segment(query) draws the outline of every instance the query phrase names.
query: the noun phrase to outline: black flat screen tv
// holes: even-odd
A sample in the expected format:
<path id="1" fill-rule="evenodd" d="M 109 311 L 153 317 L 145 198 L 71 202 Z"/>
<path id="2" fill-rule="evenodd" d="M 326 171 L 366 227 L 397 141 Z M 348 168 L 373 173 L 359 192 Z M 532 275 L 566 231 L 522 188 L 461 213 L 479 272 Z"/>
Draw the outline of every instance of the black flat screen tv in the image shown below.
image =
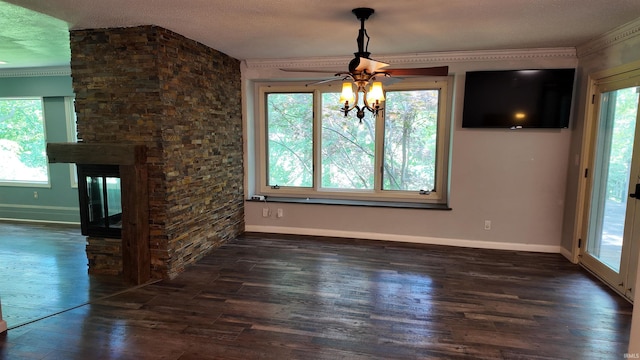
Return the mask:
<path id="1" fill-rule="evenodd" d="M 508 128 L 512 129 L 527 128 L 568 128 L 571 109 L 575 69 L 536 69 L 533 70 L 475 71 L 466 73 L 464 101 L 462 124 L 462 128 Z"/>

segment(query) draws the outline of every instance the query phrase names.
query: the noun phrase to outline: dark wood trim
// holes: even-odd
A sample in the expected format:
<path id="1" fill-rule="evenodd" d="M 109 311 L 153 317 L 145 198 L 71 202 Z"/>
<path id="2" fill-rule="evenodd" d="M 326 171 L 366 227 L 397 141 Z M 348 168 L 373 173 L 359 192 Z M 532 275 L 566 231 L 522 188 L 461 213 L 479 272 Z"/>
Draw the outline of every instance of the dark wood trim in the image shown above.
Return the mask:
<path id="1" fill-rule="evenodd" d="M 111 165 L 129 165 L 142 164 L 146 163 L 146 146 L 133 144 L 97 144 L 75 143 L 47 143 L 47 152 L 49 163 L 67 163 L 88 164 Z"/>
<path id="2" fill-rule="evenodd" d="M 121 238 L 122 242 L 123 274 L 124 280 L 134 284 L 142 284 L 148 282 L 151 276 L 149 237 L 148 180 L 148 173 L 146 163 L 146 146 L 133 144 L 110 144 L 62 143 L 47 143 L 47 153 L 50 163 L 71 163 L 93 165 L 119 165 L 123 213 Z"/>
<path id="3" fill-rule="evenodd" d="M 146 165 L 140 165 L 130 166 L 124 165 L 120 167 L 123 213 L 122 236 L 123 278 L 127 281 L 134 284 L 142 284 L 150 280 L 151 274 L 149 239 L 148 186 L 147 188 L 148 173 Z"/>

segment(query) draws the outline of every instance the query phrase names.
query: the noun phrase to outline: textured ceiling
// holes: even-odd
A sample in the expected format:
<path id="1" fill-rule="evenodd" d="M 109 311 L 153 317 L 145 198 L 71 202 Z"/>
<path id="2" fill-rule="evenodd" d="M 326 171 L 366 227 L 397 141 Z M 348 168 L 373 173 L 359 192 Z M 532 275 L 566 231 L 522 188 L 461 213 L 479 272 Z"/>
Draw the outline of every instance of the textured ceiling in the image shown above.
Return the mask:
<path id="1" fill-rule="evenodd" d="M 69 63 L 70 52 L 68 26 L 66 22 L 12 5 L 0 2 L 0 68 L 32 67 L 45 66 L 57 66 L 64 65 Z"/>
<path id="2" fill-rule="evenodd" d="M 371 40 L 369 46 L 372 56 L 466 50 L 495 50 L 576 46 L 640 17 L 640 0 L 485 0 L 473 2 L 468 0 L 379 0 L 334 2 L 323 0 L 152 0 L 141 1 L 120 0 L 11 0 L 0 3 L 0 62 L 0 68 L 69 65 L 68 29 L 156 25 L 169 29 L 239 59 L 313 58 L 327 56 L 348 56 L 357 50 L 355 41 L 360 23 L 351 12 L 352 8 L 364 6 L 375 8 L 375 14 L 365 23 Z M 39 14 L 23 9 L 36 10 Z"/>

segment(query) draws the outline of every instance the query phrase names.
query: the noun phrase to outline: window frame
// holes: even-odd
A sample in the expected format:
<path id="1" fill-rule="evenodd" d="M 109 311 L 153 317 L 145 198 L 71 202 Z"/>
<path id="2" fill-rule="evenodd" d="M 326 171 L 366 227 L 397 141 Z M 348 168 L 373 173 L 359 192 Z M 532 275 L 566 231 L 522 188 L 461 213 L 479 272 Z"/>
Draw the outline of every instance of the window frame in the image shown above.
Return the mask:
<path id="1" fill-rule="evenodd" d="M 21 187 L 51 188 L 51 173 L 48 161 L 45 165 L 46 175 L 46 181 L 13 180 L 1 179 L 0 177 L 0 186 Z M 40 96 L 10 96 L 8 97 L 0 97 L 3 100 L 37 100 L 41 103 L 42 119 L 42 126 L 44 145 L 44 150 L 46 153 L 47 139 L 47 128 L 45 106 L 44 97 Z"/>
<path id="2" fill-rule="evenodd" d="M 78 142 L 77 133 L 77 116 L 75 112 L 75 97 L 68 96 L 64 97 L 65 113 L 66 122 L 67 130 L 67 142 L 74 143 Z M 69 166 L 70 180 L 71 188 L 78 189 L 77 165 L 74 163 L 70 163 Z"/>
<path id="3" fill-rule="evenodd" d="M 437 204 L 448 204 L 451 132 L 452 120 L 453 76 L 443 76 L 418 79 L 406 79 L 401 82 L 383 87 L 388 91 L 401 91 L 438 89 L 439 93 L 436 147 L 435 189 L 423 189 L 429 191 L 382 190 L 384 144 L 384 110 L 376 118 L 375 151 L 374 165 L 375 171 L 373 190 L 342 189 L 327 189 L 321 187 L 321 128 L 322 92 L 340 92 L 339 85 L 331 84 L 307 86 L 308 82 L 264 82 L 256 83 L 257 124 L 255 128 L 256 150 L 255 176 L 256 188 L 256 195 L 262 195 L 270 198 L 317 199 L 343 200 L 351 205 L 353 201 L 394 202 Z M 313 184 L 311 188 L 280 186 L 276 189 L 269 186 L 267 176 L 268 168 L 267 95 L 271 93 L 313 93 Z M 353 120 L 354 127 L 359 123 L 353 111 L 347 116 Z M 368 111 L 366 116 L 372 116 Z"/>

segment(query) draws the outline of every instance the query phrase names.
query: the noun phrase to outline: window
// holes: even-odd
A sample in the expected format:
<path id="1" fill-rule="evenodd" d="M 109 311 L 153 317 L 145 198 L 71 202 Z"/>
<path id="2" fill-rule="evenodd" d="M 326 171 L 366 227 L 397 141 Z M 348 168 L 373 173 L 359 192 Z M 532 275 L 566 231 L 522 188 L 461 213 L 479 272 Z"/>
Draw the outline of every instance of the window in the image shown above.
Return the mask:
<path id="1" fill-rule="evenodd" d="M 312 187 L 313 174 L 313 93 L 273 93 L 268 96 L 267 132 L 268 144 L 267 152 L 268 156 L 268 186 L 283 186 Z"/>
<path id="2" fill-rule="evenodd" d="M 0 181 L 1 185 L 41 184 L 48 185 L 48 166 L 46 152 L 45 130 L 42 98 L 0 98 L 0 158 L 3 159 L 0 169 Z"/>
<path id="3" fill-rule="evenodd" d="M 439 90 L 430 89 L 424 90 L 392 91 L 387 94 L 387 105 L 385 123 L 383 170 L 383 190 L 397 190 L 418 191 L 422 189 L 435 190 L 435 182 L 436 167 Z"/>
<path id="4" fill-rule="evenodd" d="M 346 117 L 339 110 L 339 93 L 333 86 L 311 90 L 304 86 L 280 86 L 273 84 L 258 87 L 261 113 L 259 150 L 263 162 L 256 168 L 265 170 L 258 177 L 260 194 L 268 196 L 404 202 L 415 202 L 445 204 L 447 200 L 448 142 L 450 109 L 448 80 L 390 85 L 385 94 L 384 110 L 376 117 L 369 112 L 360 123 L 353 111 Z"/>
<path id="5" fill-rule="evenodd" d="M 340 93 L 323 93 L 322 98 L 320 139 L 320 149 L 321 175 L 320 188 L 325 189 L 356 190 L 375 190 L 375 135 L 377 122 L 373 115 L 367 116 L 360 124 L 353 112 L 346 118 L 338 109 Z"/>

